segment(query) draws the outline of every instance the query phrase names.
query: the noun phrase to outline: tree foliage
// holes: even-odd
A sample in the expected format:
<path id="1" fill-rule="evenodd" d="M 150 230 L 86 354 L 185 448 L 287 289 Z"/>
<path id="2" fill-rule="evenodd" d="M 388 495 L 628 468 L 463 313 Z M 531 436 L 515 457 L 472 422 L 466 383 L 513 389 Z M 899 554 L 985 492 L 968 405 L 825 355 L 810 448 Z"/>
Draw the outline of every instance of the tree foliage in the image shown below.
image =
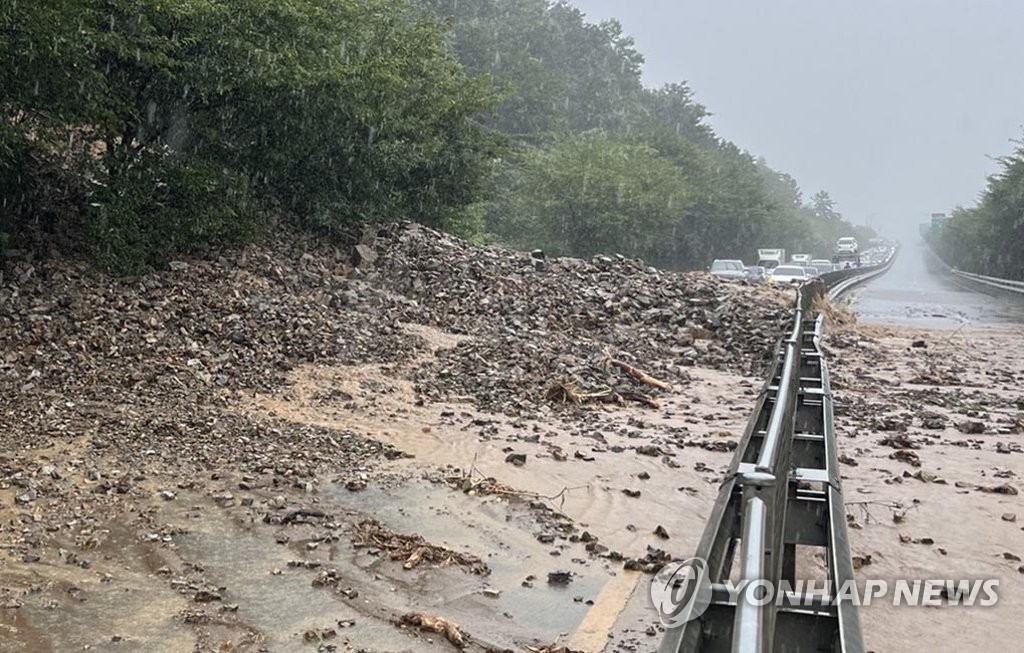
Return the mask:
<path id="1" fill-rule="evenodd" d="M 1000 171 L 990 177 L 980 201 L 976 206 L 968 208 L 959 207 L 943 228 L 935 242 L 941 256 L 950 264 L 967 271 L 1006 278 L 1024 280 L 1024 140 L 1015 142 L 1013 153 L 998 159 Z"/>
<path id="2" fill-rule="evenodd" d="M 32 180 L 29 193 L 5 187 L 0 230 L 19 233 L 19 226 L 41 213 L 38 168 L 62 171 L 58 186 L 84 188 L 65 209 L 60 229 L 77 226 L 102 262 L 132 272 L 197 245 L 231 242 L 252 234 L 265 211 L 281 212 L 301 222 L 335 226 L 349 221 L 411 217 L 438 226 L 458 224 L 479 200 L 502 141 L 476 121 L 498 97 L 487 80 L 469 78 L 449 48 L 441 21 L 399 0 L 58 0 L 8 3 L 0 10 L 0 60 L 13 64 L 0 67 L 0 171 Z M 48 186 L 42 196 L 59 191 Z"/>
<path id="3" fill-rule="evenodd" d="M 247 241 L 281 218 L 320 228 L 367 220 L 411 218 L 473 237 L 490 236 L 525 247 L 543 246 L 568 255 L 620 250 L 667 266 L 695 268 L 718 256 L 750 258 L 758 246 L 779 246 L 825 254 L 835 237 L 851 231 L 826 193 L 805 202 L 795 182 L 718 136 L 706 121 L 709 114 L 684 81 L 652 90 L 641 83 L 642 56 L 615 20 L 594 24 L 568 2 L 545 0 L 20 0 L 0 4 L 0 237 L 17 248 L 55 239 L 89 253 L 105 267 L 137 273 L 183 252 Z"/>
<path id="4" fill-rule="evenodd" d="M 496 109 L 491 126 L 511 136 L 520 146 L 520 153 L 501 162 L 491 199 L 485 206 L 487 231 L 493 238 L 525 247 L 544 246 L 564 254 L 585 255 L 603 250 L 641 256 L 661 265 L 684 268 L 704 266 L 714 257 L 752 258 L 760 246 L 786 247 L 828 256 L 838 235 L 854 235 L 854 227 L 844 220 L 826 192 L 805 203 L 795 182 L 718 136 L 706 121 L 710 111 L 696 101 L 688 84 L 681 82 L 654 89 L 644 88 L 639 74 L 643 58 L 616 21 L 588 24 L 583 14 L 565 2 L 480 0 L 420 0 L 421 4 L 451 19 L 453 47 L 470 72 L 492 76 L 506 91 L 506 98 Z"/>

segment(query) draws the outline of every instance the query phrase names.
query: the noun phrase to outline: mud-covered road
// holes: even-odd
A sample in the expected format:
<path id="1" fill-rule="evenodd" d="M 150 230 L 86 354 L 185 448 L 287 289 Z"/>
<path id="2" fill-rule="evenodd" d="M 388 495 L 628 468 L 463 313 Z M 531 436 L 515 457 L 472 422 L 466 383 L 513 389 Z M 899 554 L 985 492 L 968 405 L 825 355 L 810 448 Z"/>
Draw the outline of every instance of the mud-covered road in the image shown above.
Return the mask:
<path id="1" fill-rule="evenodd" d="M 0 337 L 4 347 L 0 419 L 0 642 L 4 651 L 398 651 L 603 649 L 609 642 L 636 650 L 652 647 L 660 633 L 644 599 L 647 573 L 693 549 L 788 309 L 785 294 L 724 284 L 702 274 L 668 274 L 616 256 L 579 261 L 480 248 L 411 225 L 391 225 L 353 244 L 291 242 L 273 251 L 254 249 L 226 258 L 177 262 L 171 270 L 136 280 L 110 280 L 65 264 L 20 265 L 2 290 Z"/>
<path id="2" fill-rule="evenodd" d="M 938 327 L 969 325 L 1003 325 L 1024 324 L 1024 302 L 1007 296 L 995 296 L 975 291 L 944 272 L 941 264 L 935 260 L 922 243 L 910 243 L 903 247 L 889 272 L 854 292 L 851 304 L 862 322 L 905 326 Z"/>
<path id="3" fill-rule="evenodd" d="M 648 574 L 669 559 L 691 557 L 762 382 L 762 366 L 787 319 L 787 293 L 726 285 L 701 275 L 672 275 L 622 259 L 556 260 L 469 245 L 427 230 L 389 225 L 351 250 L 309 242 L 278 251 L 250 251 L 232 260 L 182 262 L 176 270 L 128 283 L 99 279 L 66 267 L 26 269 L 4 290 L 0 489 L 0 647 L 4 651 L 525 651 L 547 653 L 653 650 L 664 632 L 647 597 Z M 831 365 L 853 549 L 866 562 L 858 577 L 1000 577 L 1002 603 L 991 610 L 873 607 L 862 614 L 868 647 L 876 651 L 1012 649 L 1024 635 L 1020 620 L 1024 512 L 1017 491 L 1024 468 L 1024 348 L 1019 330 L 1005 324 L 965 325 L 955 315 L 1010 315 L 903 284 L 899 267 L 860 292 L 855 306 L 867 319 L 832 326 L 826 344 Z M 875 324 L 868 307 L 885 303 L 904 320 Z"/>
<path id="4" fill-rule="evenodd" d="M 999 579 L 999 603 L 993 607 L 893 607 L 890 599 L 861 609 L 862 627 L 869 650 L 885 651 L 1018 649 L 1024 633 L 1019 617 L 1024 604 L 1024 503 L 1019 495 L 1024 466 L 1024 300 L 975 292 L 944 276 L 922 248 L 906 247 L 889 273 L 856 291 L 851 302 L 860 324 L 834 331 L 828 342 L 833 350 L 833 389 L 840 407 L 837 418 L 840 451 L 844 454 L 843 484 L 851 525 L 852 552 L 870 563 L 857 572 L 859 579 L 880 579 L 891 583 L 901 579 Z"/>

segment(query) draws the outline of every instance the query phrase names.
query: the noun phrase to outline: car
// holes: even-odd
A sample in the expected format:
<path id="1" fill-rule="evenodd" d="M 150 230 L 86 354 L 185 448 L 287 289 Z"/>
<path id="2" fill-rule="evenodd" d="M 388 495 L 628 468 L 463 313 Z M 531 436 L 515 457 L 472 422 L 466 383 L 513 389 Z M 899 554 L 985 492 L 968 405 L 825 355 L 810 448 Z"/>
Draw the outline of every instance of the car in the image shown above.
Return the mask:
<path id="1" fill-rule="evenodd" d="M 813 259 L 809 264 L 816 269 L 819 275 L 822 274 L 828 273 L 833 271 L 833 266 L 831 261 L 824 259 Z"/>
<path id="2" fill-rule="evenodd" d="M 791 263 L 794 265 L 800 265 L 802 266 L 810 264 L 812 257 L 810 254 L 793 254 L 791 258 Z"/>
<path id="3" fill-rule="evenodd" d="M 768 283 L 776 286 L 795 285 L 801 285 L 811 278 L 803 267 L 794 265 L 783 265 L 775 268 L 771 273 L 768 279 Z"/>
<path id="4" fill-rule="evenodd" d="M 856 238 L 852 237 L 842 237 L 837 240 L 836 247 L 836 253 L 857 253 L 859 248 Z"/>
<path id="5" fill-rule="evenodd" d="M 724 280 L 736 280 L 734 281 L 746 280 L 747 276 L 746 268 L 742 260 L 720 259 L 715 259 L 709 269 L 711 275 Z"/>
<path id="6" fill-rule="evenodd" d="M 747 275 L 747 279 L 750 283 L 759 284 L 763 283 L 767 280 L 768 271 L 765 267 L 759 265 L 746 267 Z"/>
<path id="7" fill-rule="evenodd" d="M 805 266 L 801 266 L 807 275 L 809 279 L 819 278 L 820 274 L 818 270 L 813 266 L 807 265 Z"/>

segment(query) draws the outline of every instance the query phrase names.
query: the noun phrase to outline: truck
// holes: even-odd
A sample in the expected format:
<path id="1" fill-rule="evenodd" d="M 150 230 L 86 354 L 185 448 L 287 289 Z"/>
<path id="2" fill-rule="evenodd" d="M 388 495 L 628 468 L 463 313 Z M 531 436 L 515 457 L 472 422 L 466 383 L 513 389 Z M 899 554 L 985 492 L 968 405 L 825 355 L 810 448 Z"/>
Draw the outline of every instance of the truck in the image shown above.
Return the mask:
<path id="1" fill-rule="evenodd" d="M 758 249 L 758 266 L 764 267 L 765 269 L 770 270 L 780 265 L 785 264 L 786 260 L 786 251 L 783 249 Z"/>

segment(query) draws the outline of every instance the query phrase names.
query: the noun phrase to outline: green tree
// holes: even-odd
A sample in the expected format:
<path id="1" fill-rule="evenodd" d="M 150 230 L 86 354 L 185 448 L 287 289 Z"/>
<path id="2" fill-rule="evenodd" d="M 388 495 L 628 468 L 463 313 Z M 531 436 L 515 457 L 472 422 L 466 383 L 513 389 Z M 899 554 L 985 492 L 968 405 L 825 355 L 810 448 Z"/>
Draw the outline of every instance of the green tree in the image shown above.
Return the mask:
<path id="1" fill-rule="evenodd" d="M 987 186 L 977 206 L 968 208 L 959 207 L 944 227 L 935 244 L 941 255 L 948 263 L 965 270 L 988 275 L 1024 280 L 1024 141 L 1014 141 L 1014 148 L 1011 153 L 998 159 L 1000 170 L 988 178 Z"/>
<path id="2" fill-rule="evenodd" d="M 615 141 L 599 131 L 578 136 L 561 138 L 548 148 L 528 151 L 520 165 L 505 177 L 514 185 L 506 198 L 510 204 L 498 208 L 503 218 L 492 225 L 492 232 L 502 239 L 524 247 L 540 246 L 558 254 L 585 256 L 603 252 L 624 252 L 658 260 L 672 244 L 676 217 L 682 213 L 686 202 L 685 187 L 674 166 L 650 148 Z"/>
<path id="3" fill-rule="evenodd" d="M 464 228 L 480 216 L 478 206 L 503 140 L 478 122 L 498 97 L 488 80 L 468 77 L 450 51 L 443 22 L 399 0 L 58 0 L 52 3 L 8 2 L 0 12 L 3 60 L 24 62 L 24 66 L 3 66 L 0 90 L 0 166 L 41 178 L 34 170 L 60 169 L 87 191 L 65 211 L 84 214 L 84 233 L 104 262 L 127 271 L 143 269 L 178 251 L 250 237 L 264 212 L 273 211 L 307 224 L 335 226 L 354 221 L 411 217 L 435 226 Z M 20 193 L 0 217 L 8 232 L 39 210 L 39 195 Z M 133 197 L 139 191 L 150 196 L 145 202 Z M 37 158 L 48 165 L 26 166 Z"/>

